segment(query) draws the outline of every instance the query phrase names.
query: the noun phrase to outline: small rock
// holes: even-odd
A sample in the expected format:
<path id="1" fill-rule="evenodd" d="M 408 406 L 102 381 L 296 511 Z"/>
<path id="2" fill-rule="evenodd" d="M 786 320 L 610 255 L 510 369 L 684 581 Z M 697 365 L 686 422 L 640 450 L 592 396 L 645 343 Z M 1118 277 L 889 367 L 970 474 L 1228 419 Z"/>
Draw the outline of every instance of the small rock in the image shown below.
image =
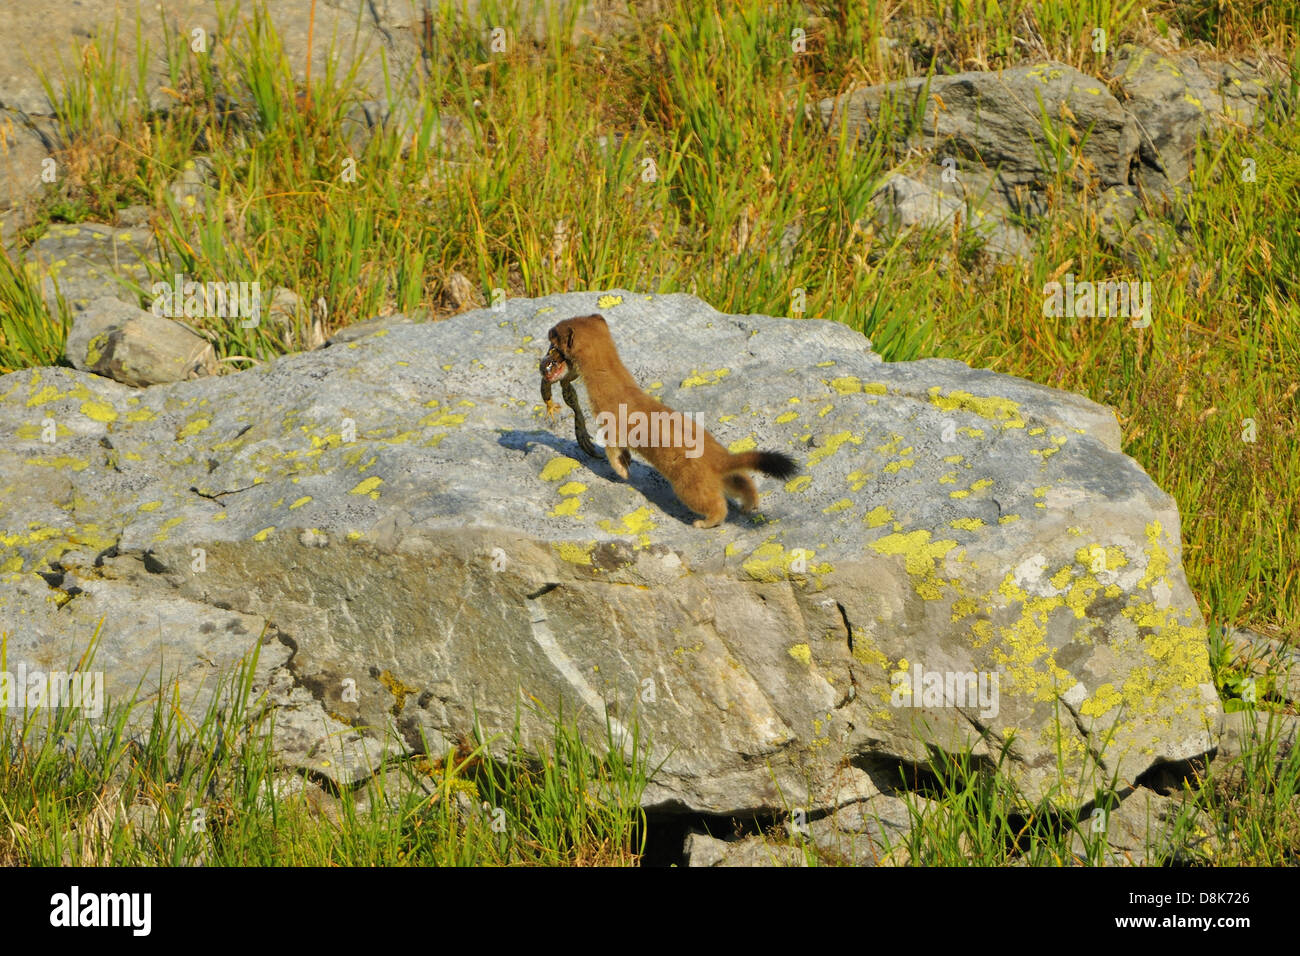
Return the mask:
<path id="1" fill-rule="evenodd" d="M 708 867 L 721 865 L 725 859 L 728 845 L 725 841 L 713 837 L 707 834 L 692 832 L 687 835 L 684 844 L 683 853 L 687 867 Z"/>
<path id="2" fill-rule="evenodd" d="M 1276 742 L 1279 759 L 1288 754 L 1295 743 L 1300 724 L 1300 716 L 1253 710 L 1240 710 L 1223 713 L 1216 732 L 1217 748 L 1215 763 L 1234 760 L 1258 748 L 1261 743 Z"/>
<path id="3" fill-rule="evenodd" d="M 1135 186 L 1146 207 L 1158 215 L 1166 215 L 1178 207 L 1182 197 L 1182 191 L 1174 186 L 1162 171 L 1146 164 L 1137 166 L 1134 176 Z"/>
<path id="4" fill-rule="evenodd" d="M 299 768 L 329 779 L 337 786 L 353 786 L 376 773 L 387 759 L 405 755 L 400 747 L 364 733 L 329 716 L 308 690 L 296 685 L 286 691 L 283 686 L 272 685 L 270 696 L 276 703 L 272 740 L 274 749 L 286 766 Z"/>
<path id="5" fill-rule="evenodd" d="M 1118 185 L 1104 190 L 1098 200 L 1097 209 L 1101 238 L 1115 248 L 1121 245 L 1126 231 L 1137 217 L 1143 205 L 1136 192 L 1130 186 Z"/>
<path id="6" fill-rule="evenodd" d="M 121 228 L 147 227 L 153 214 L 152 208 L 145 205 L 130 205 L 117 210 L 117 225 Z"/>
<path id="7" fill-rule="evenodd" d="M 423 137 L 423 148 L 432 151 L 448 152 L 464 139 L 464 129 L 459 120 L 436 115 L 426 118 L 426 113 L 418 98 L 402 96 L 395 99 L 389 107 L 378 101 L 368 100 L 355 103 L 343 119 L 341 129 L 353 156 L 360 157 L 372 138 L 386 131 L 392 133 L 398 138 L 402 154 L 406 156 Z"/>
<path id="8" fill-rule="evenodd" d="M 76 316 L 67 338 L 65 356 L 77 369 L 93 372 L 126 384 L 140 387 L 215 374 L 218 368 L 214 349 L 208 341 L 181 323 L 149 313 L 112 298 L 99 298 Z"/>
<path id="9" fill-rule="evenodd" d="M 295 345 L 298 327 L 305 310 L 302 298 L 295 292 L 285 287 L 277 286 L 273 288 L 268 309 L 268 314 L 272 329 L 291 345 Z"/>
<path id="10" fill-rule="evenodd" d="M 310 326 L 308 333 L 307 350 L 313 350 L 322 348 L 327 344 L 328 338 L 327 334 L 329 310 L 328 305 L 324 297 L 318 297 L 310 308 Z"/>
<path id="11" fill-rule="evenodd" d="M 1080 822 L 1079 827 L 1090 835 L 1088 840 L 1076 832 L 1071 841 L 1071 849 L 1080 860 L 1088 858 L 1088 846 L 1104 833 L 1107 846 L 1102 854 L 1107 865 L 1157 865 L 1189 861 L 1197 847 L 1208 838 L 1209 830 L 1202 825 L 1176 835 L 1173 829 L 1187 799 L 1182 795 L 1164 795 L 1139 787 L 1110 811 L 1097 811 Z"/>
<path id="12" fill-rule="evenodd" d="M 60 171 L 58 165 L 47 162 L 59 145 L 58 131 L 52 119 L 29 116 L 21 110 L 0 108 L 0 174 L 0 207 L 22 205 L 28 200 L 39 195 L 45 185 L 43 175 L 48 168 L 57 178 Z M 0 97 L 7 99 L 7 90 Z"/>
<path id="13" fill-rule="evenodd" d="M 466 276 L 459 272 L 452 272 L 447 280 L 446 290 L 457 309 L 481 308 L 487 304 L 483 295 Z"/>
<path id="14" fill-rule="evenodd" d="M 684 851 L 688 867 L 712 866 L 743 867 L 807 866 L 807 862 L 803 850 L 798 847 L 772 843 L 759 836 L 750 836 L 734 841 L 722 841 L 706 834 L 692 833 L 686 837 Z"/>
<path id="15" fill-rule="evenodd" d="M 826 854 L 835 862 L 872 866 L 889 863 L 889 854 L 902 845 L 913 824 L 912 813 L 903 799 L 883 794 L 841 808 L 827 816 L 808 823 L 809 835 L 821 854 Z M 927 806 L 929 801 L 922 797 L 914 796 L 910 798 L 915 806 Z"/>
<path id="16" fill-rule="evenodd" d="M 1119 249 L 1131 266 L 1139 264 L 1143 255 L 1149 258 L 1176 255 L 1185 252 L 1187 247 L 1179 236 L 1176 228 L 1167 221 L 1161 220 L 1144 219 L 1137 222 L 1127 231 L 1124 244 Z"/>
<path id="17" fill-rule="evenodd" d="M 423 798 L 435 792 L 436 786 L 432 779 L 420 774 L 407 764 L 384 767 L 354 793 L 357 813 L 369 813 L 378 800 L 387 813 L 399 809 L 406 798 L 411 795 Z M 457 791 L 455 796 L 462 812 L 472 812 L 475 808 L 472 803 L 467 807 L 459 800 L 467 795 Z"/>

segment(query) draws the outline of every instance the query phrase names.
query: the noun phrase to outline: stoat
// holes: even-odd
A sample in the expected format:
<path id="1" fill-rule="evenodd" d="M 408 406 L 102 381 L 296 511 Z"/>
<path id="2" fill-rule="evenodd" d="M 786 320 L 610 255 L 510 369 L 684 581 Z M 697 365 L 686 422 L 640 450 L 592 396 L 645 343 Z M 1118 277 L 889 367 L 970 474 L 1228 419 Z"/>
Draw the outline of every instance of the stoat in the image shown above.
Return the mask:
<path id="1" fill-rule="evenodd" d="M 542 361 L 543 397 L 550 412 L 549 386 L 559 380 L 564 386 L 581 377 L 604 439 L 605 453 L 613 470 L 622 478 L 628 478 L 629 449 L 638 453 L 669 481 L 681 502 L 704 517 L 693 522 L 696 528 L 714 528 L 727 517 L 726 497 L 739 499 L 745 512 L 755 511 L 759 493 L 746 472 L 757 471 L 783 480 L 797 473 L 797 465 L 787 454 L 770 451 L 728 452 L 693 418 L 677 413 L 641 390 L 620 360 L 605 319 L 597 314 L 563 320 L 549 331 L 550 350 Z M 579 417 L 579 443 L 585 435 L 585 425 Z"/>

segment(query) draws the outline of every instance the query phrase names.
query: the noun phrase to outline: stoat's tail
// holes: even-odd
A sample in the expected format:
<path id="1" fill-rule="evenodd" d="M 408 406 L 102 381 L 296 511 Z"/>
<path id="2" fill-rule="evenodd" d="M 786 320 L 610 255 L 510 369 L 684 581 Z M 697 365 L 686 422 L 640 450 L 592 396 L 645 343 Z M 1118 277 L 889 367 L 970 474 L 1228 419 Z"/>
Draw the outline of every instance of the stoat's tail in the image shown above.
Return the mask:
<path id="1" fill-rule="evenodd" d="M 734 454 L 729 459 L 727 471 L 756 470 L 773 477 L 784 479 L 792 477 L 799 470 L 796 463 L 790 456 L 777 452 L 759 450 Z"/>

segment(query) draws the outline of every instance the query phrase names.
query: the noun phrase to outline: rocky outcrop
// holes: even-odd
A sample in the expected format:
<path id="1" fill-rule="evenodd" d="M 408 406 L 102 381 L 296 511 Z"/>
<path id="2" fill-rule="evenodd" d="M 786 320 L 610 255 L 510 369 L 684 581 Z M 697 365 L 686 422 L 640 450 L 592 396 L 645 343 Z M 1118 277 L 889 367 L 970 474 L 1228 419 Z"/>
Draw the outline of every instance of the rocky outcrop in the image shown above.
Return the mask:
<path id="1" fill-rule="evenodd" d="M 1126 44 L 1117 49 L 1110 75 L 1126 96 L 1126 106 L 1136 121 L 1140 136 L 1140 164 L 1134 174 L 1135 183 L 1147 194 L 1166 202 L 1172 196 L 1171 187 L 1185 187 L 1197 144 L 1203 136 L 1231 123 L 1249 129 L 1262 120 L 1262 108 L 1268 97 L 1268 88 L 1258 64 L 1213 60 L 1188 53 L 1161 55 L 1147 48 Z"/>
<path id="2" fill-rule="evenodd" d="M 1049 62 L 995 72 L 968 72 L 949 76 L 919 77 L 880 86 L 860 87 L 820 104 L 823 121 L 833 133 L 844 123 L 850 135 L 870 138 L 877 127 L 903 129 L 910 145 L 935 151 L 936 160 L 950 156 L 961 166 L 993 171 L 1006 204 L 1021 212 L 1031 211 L 1054 175 L 1074 175 L 1070 144 L 1081 142 L 1081 165 L 1102 187 L 1127 183 L 1129 168 L 1139 148 L 1139 135 L 1133 118 L 1127 115 L 1103 83 L 1064 64 Z M 1056 158 L 1068 159 L 1068 165 L 1054 169 Z M 1073 128 L 1074 138 L 1063 132 Z"/>
<path id="3" fill-rule="evenodd" d="M 1219 703 L 1210 679 L 1203 622 L 1181 568 L 1176 505 L 1121 449 L 1114 414 L 1082 397 L 944 360 L 883 364 L 859 334 L 834 322 L 720 314 L 692 297 L 608 292 L 511 301 L 436 324 L 394 325 L 370 336 L 235 374 L 137 390 L 73 369 L 33 369 L 0 377 L 0 567 L 5 572 L 0 617 L 11 663 L 65 661 L 98 630 L 109 691 L 128 695 L 145 674 L 180 679 L 183 699 L 202 700 L 203 680 L 262 640 L 259 686 L 285 715 L 284 759 L 353 781 L 388 755 L 441 746 L 478 726 L 493 734 L 520 721 L 525 743 L 543 744 L 557 709 L 631 747 L 634 724 L 662 766 L 645 797 L 648 807 L 718 813 L 809 811 L 810 818 L 898 784 L 897 766 L 926 763 L 936 747 L 998 759 L 1027 794 L 1073 808 L 1094 798 L 1093 786 L 1208 752 Z M 627 483 L 577 450 L 570 421 L 545 420 L 536 373 L 547 328 L 561 317 L 605 313 L 627 365 L 654 395 L 701 420 L 732 449 L 767 447 L 794 455 L 803 473 L 783 485 L 765 482 L 761 511 L 703 533 L 660 476 L 636 462 Z"/>
<path id="4" fill-rule="evenodd" d="M 1128 43 L 1117 50 L 1107 75 L 1122 101 L 1105 82 L 1061 63 L 1047 62 L 994 72 L 973 72 L 913 78 L 876 86 L 859 86 L 820 103 L 820 116 L 831 135 L 843 128 L 852 139 L 902 136 L 899 146 L 925 159 L 921 168 L 892 176 L 875 197 L 878 211 L 889 218 L 891 228 L 950 228 L 959 214 L 963 228 L 974 230 L 993 258 L 1027 257 L 1031 245 L 1015 223 L 1045 215 L 1049 188 L 1060 182 L 1081 196 L 1097 191 L 1104 197 L 1098 208 L 1106 241 L 1131 256 L 1173 246 L 1172 226 L 1161 220 L 1186 185 L 1195 148 L 1202 137 L 1230 124 L 1249 127 L 1260 123 L 1272 80 L 1261 63 L 1214 60 L 1189 53 L 1162 55 Z"/>

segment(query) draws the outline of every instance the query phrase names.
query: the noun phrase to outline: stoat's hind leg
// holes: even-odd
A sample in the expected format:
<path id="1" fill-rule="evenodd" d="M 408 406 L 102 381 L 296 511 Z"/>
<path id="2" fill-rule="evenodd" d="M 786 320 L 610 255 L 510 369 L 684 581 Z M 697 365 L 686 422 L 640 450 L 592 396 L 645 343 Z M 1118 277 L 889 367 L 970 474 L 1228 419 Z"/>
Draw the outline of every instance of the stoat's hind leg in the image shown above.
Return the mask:
<path id="1" fill-rule="evenodd" d="M 758 506 L 758 495 L 756 487 L 753 482 L 748 476 L 741 474 L 732 474 L 724 477 L 724 485 L 727 493 L 740 501 L 744 512 L 750 513 L 756 510 Z"/>
<path id="2" fill-rule="evenodd" d="M 722 485 L 715 477 L 705 482 L 682 482 L 674 485 L 674 490 L 680 500 L 693 511 L 704 516 L 693 523 L 696 528 L 712 528 L 724 521 L 727 514 L 727 504 Z"/>

